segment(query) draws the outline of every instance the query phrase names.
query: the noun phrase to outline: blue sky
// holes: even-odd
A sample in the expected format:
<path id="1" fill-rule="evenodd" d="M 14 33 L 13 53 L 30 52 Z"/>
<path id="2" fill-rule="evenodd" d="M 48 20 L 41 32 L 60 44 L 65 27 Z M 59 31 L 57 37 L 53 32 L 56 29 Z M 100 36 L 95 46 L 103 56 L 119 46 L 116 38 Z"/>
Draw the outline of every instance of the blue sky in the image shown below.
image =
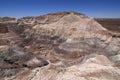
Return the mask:
<path id="1" fill-rule="evenodd" d="M 31 16 L 37 16 L 45 14 L 52 12 L 69 11 L 75 11 L 86 14 L 87 15 L 93 17 L 109 17 L 120 18 L 120 0 L 0 0 L 0 16 L 9 16 L 14 17 Z"/>

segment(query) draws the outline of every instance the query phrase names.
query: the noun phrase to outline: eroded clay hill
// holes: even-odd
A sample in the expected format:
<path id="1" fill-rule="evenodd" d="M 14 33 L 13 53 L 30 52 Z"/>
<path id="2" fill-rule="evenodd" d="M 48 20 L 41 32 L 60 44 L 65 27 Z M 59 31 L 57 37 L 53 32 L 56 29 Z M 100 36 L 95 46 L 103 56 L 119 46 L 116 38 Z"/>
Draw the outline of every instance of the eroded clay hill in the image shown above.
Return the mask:
<path id="1" fill-rule="evenodd" d="M 1 33 L 0 36 L 1 43 L 0 46 L 0 76 L 1 80 L 119 80 L 120 78 L 120 40 L 119 33 L 114 33 L 110 31 L 103 27 L 97 22 L 94 19 L 82 14 L 74 12 L 62 12 L 58 13 L 51 13 L 46 15 L 35 17 L 25 17 L 17 20 L 17 22 L 13 23 L 6 24 L 8 33 Z M 4 42 L 5 40 L 9 42 Z"/>

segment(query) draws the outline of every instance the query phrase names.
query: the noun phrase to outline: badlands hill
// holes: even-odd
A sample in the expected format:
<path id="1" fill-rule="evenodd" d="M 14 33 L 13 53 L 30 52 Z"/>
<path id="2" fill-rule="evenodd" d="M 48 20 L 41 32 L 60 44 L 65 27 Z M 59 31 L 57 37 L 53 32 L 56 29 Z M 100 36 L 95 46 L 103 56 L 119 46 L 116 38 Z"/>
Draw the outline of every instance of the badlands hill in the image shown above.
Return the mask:
<path id="1" fill-rule="evenodd" d="M 33 17 L 24 17 L 17 20 L 12 20 L 1 22 L 0 27 L 0 80 L 119 80 L 120 78 L 120 35 L 119 33 L 115 33 L 105 28 L 101 25 L 94 19 L 87 16 L 83 14 L 75 12 L 59 12 L 57 13 L 52 13 L 41 16 Z"/>

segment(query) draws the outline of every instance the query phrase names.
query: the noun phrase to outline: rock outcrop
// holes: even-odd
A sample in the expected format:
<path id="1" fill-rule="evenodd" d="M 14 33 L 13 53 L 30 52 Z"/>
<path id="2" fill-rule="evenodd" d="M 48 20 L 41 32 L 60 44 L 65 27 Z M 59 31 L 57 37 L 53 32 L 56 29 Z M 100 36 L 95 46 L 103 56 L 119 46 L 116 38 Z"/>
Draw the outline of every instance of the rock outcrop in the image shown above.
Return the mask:
<path id="1" fill-rule="evenodd" d="M 119 80 L 120 78 L 120 39 L 119 34 L 110 31 L 103 27 L 92 18 L 90 18 L 86 15 L 74 12 L 62 12 L 58 13 L 53 13 L 37 17 L 25 17 L 17 20 L 17 23 L 12 23 L 11 27 L 9 24 L 8 28 L 9 32 L 6 34 L 0 34 L 2 42 L 4 42 L 4 40 L 8 40 L 8 43 L 5 42 L 4 44 L 0 43 L 0 72 L 1 70 L 0 76 L 1 80 Z M 10 36 L 8 37 L 3 37 L 5 36 Z"/>
<path id="2" fill-rule="evenodd" d="M 9 23 L 16 22 L 16 18 L 9 17 L 5 16 L 7 17 L 0 17 L 0 23 Z"/>

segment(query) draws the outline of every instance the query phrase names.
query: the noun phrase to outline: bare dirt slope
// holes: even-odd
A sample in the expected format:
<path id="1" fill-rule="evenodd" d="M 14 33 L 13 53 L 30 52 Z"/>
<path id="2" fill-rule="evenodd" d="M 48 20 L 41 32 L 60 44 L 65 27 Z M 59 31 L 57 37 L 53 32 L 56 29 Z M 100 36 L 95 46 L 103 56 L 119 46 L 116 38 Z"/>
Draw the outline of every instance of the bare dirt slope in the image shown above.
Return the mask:
<path id="1" fill-rule="evenodd" d="M 17 22 L 13 23 L 6 24 L 8 31 L 7 33 L 1 33 L 0 37 L 1 41 L 0 48 L 0 76 L 1 80 L 119 80 L 120 78 L 120 38 L 119 33 L 115 33 L 105 28 L 94 19 L 87 16 L 83 14 L 75 12 L 59 12 L 57 13 L 51 13 L 46 15 L 34 17 L 25 17 L 17 20 Z M 8 40 L 8 43 L 3 41 Z M 3 37 L 5 36 L 10 36 L 8 37 Z"/>

